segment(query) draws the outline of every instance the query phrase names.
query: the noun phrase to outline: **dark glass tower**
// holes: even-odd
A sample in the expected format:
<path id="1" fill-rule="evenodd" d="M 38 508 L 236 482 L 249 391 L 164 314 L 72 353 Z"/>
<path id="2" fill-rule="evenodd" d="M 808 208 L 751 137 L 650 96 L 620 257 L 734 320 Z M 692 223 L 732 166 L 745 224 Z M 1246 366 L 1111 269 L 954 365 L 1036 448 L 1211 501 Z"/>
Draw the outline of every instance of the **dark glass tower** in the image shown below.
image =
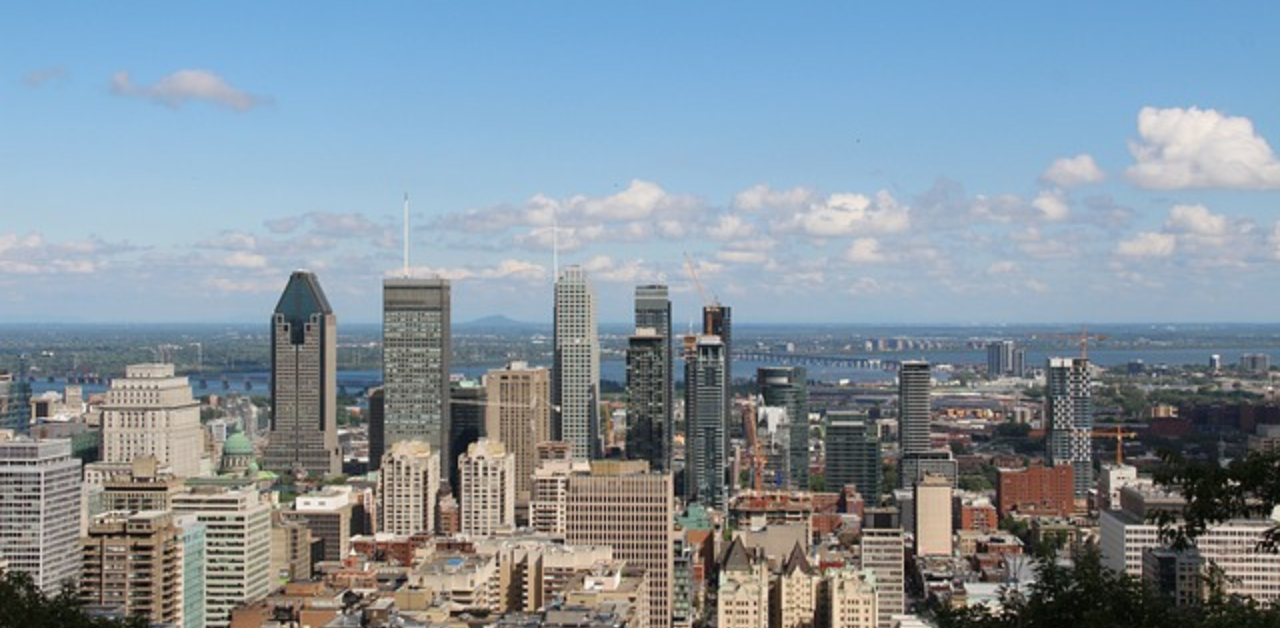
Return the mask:
<path id="1" fill-rule="evenodd" d="M 671 470 L 674 426 L 673 419 L 674 391 L 672 317 L 668 289 L 665 284 L 638 285 L 635 290 L 635 335 L 630 339 L 627 358 L 628 423 L 627 458 L 649 460 L 651 470 L 667 472 Z"/>
<path id="2" fill-rule="evenodd" d="M 724 370 L 724 401 L 726 417 L 733 415 L 732 402 L 732 387 L 733 383 L 732 364 L 732 319 L 730 307 L 717 303 L 703 307 L 703 334 L 717 336 L 721 341 L 723 348 Z M 727 427 L 727 437 L 740 439 L 745 438 L 745 429 L 740 421 L 730 421 Z"/>
<path id="3" fill-rule="evenodd" d="M 449 374 L 451 345 L 450 320 L 451 291 L 449 281 L 442 279 L 389 278 L 384 281 L 383 298 L 383 384 L 385 391 L 385 446 L 388 450 L 397 442 L 414 440 L 427 443 L 433 450 L 440 453 L 442 478 L 451 471 L 450 450 Z"/>
<path id="4" fill-rule="evenodd" d="M 709 335 L 685 337 L 685 402 L 686 428 L 685 499 L 690 502 L 698 502 L 709 508 L 724 509 L 727 499 L 727 489 L 725 479 L 727 465 L 726 410 L 725 402 L 726 372 L 725 346 L 719 337 Z"/>
<path id="5" fill-rule="evenodd" d="M 793 490 L 809 490 L 809 431 L 808 422 L 809 404 L 805 369 L 801 367 L 762 367 L 757 370 L 758 389 L 765 406 L 785 408 L 788 416 L 788 439 L 787 462 L 784 468 L 787 484 Z"/>
<path id="6" fill-rule="evenodd" d="M 868 504 L 878 503 L 881 480 L 881 448 L 874 424 L 865 413 L 846 411 L 833 411 L 827 413 L 825 432 L 825 482 L 827 492 L 840 492 L 845 485 L 854 485 Z"/>
<path id="7" fill-rule="evenodd" d="M 296 271 L 291 276 L 272 317 L 272 395 L 270 439 L 264 457 L 264 468 L 277 473 L 322 477 L 341 474 L 341 454 L 337 439 L 336 416 L 336 317 L 315 275 L 304 271 Z"/>

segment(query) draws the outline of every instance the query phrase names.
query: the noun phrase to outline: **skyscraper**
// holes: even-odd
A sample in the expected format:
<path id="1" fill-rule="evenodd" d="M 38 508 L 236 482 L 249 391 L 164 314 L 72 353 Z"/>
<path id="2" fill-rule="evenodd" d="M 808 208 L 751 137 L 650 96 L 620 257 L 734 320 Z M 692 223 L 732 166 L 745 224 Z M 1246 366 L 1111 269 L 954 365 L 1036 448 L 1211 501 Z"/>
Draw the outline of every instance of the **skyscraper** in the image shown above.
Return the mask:
<path id="1" fill-rule="evenodd" d="M 1094 476 L 1092 463 L 1091 436 L 1093 425 L 1091 394 L 1091 379 L 1088 360 L 1084 358 L 1049 358 L 1046 373 L 1045 419 L 1047 453 L 1050 464 L 1054 466 L 1069 464 L 1074 467 L 1074 490 L 1076 498 L 1085 498 L 1093 486 Z"/>
<path id="2" fill-rule="evenodd" d="M 447 482 L 449 491 L 455 498 L 460 496 L 460 486 L 458 460 L 466 452 L 470 445 L 486 435 L 485 428 L 487 397 L 486 388 L 478 381 L 465 379 L 451 383 L 450 394 L 450 450 L 439 454 L 450 462 L 447 474 L 440 475 L 442 484 Z"/>
<path id="3" fill-rule="evenodd" d="M 465 454 L 459 459 L 461 491 L 461 533 L 473 536 L 489 536 L 501 530 L 514 528 L 515 497 L 514 491 L 515 459 L 502 443 L 488 438 L 483 438 L 470 446 Z"/>
<path id="4" fill-rule="evenodd" d="M 263 598 L 271 591 L 271 507 L 256 490 L 204 486 L 174 497 L 173 513 L 195 515 L 197 520 L 206 525 L 206 615 L 208 628 L 222 628 L 230 624 L 230 611 L 242 603 L 252 603 Z"/>
<path id="5" fill-rule="evenodd" d="M 48 594 L 56 594 L 64 582 L 77 576 L 80 565 L 79 529 L 81 513 L 81 461 L 71 456 L 71 441 L 62 439 L 41 441 L 21 438 L 0 442 L 0 558 L 8 562 L 8 570 L 28 573 L 35 585 Z"/>
<path id="6" fill-rule="evenodd" d="M 435 531 L 435 506 L 440 483 L 439 454 L 429 444 L 419 441 L 403 441 L 393 446 L 383 459 L 379 475 L 378 494 L 378 522 L 381 532 L 402 535 L 410 535 Z"/>
<path id="7" fill-rule="evenodd" d="M 627 420 L 626 457 L 632 460 L 647 460 L 653 470 L 670 471 L 673 438 L 669 376 L 670 370 L 666 360 L 668 340 L 650 328 L 638 328 L 629 340 L 626 362 Z"/>
<path id="8" fill-rule="evenodd" d="M 384 446 L 388 449 L 397 442 L 415 440 L 426 442 L 437 452 L 449 452 L 449 375 L 451 344 L 451 293 L 449 280 L 443 279 L 387 278 L 383 285 L 383 336 Z M 441 460 L 442 472 L 447 472 L 452 461 Z"/>
<path id="9" fill-rule="evenodd" d="M 765 405 L 784 408 L 787 412 L 789 433 L 787 459 L 785 470 L 788 486 L 795 490 L 809 490 L 809 433 L 808 418 L 809 408 L 806 370 L 802 367 L 762 367 L 757 370 L 757 385 Z"/>
<path id="10" fill-rule="evenodd" d="M 181 477 L 194 477 L 200 474 L 203 443 L 200 420 L 200 402 L 193 397 L 191 387 L 186 377 L 176 377 L 173 364 L 140 364 L 126 366 L 126 377 L 113 379 L 102 408 L 102 462 L 127 464 L 142 456 L 153 456 L 159 464 L 169 466 L 175 475 Z"/>
<path id="11" fill-rule="evenodd" d="M 686 455 L 685 459 L 686 501 L 696 501 L 710 508 L 724 509 L 727 502 L 727 489 L 725 481 L 727 456 L 725 389 L 727 385 L 725 347 L 719 337 L 710 335 L 685 337 L 685 375 Z"/>
<path id="12" fill-rule="evenodd" d="M 830 492 L 840 492 L 844 486 L 852 484 L 868 503 L 878 503 L 881 475 L 881 450 L 874 423 L 864 413 L 849 411 L 829 411 L 826 417 L 825 444 L 825 478 L 826 490 Z"/>
<path id="13" fill-rule="evenodd" d="M 183 579 L 184 547 L 182 530 L 176 525 L 169 511 L 145 511 L 132 513 L 116 511 L 105 513 L 94 518 L 88 529 L 88 535 L 82 539 L 82 568 L 79 588 L 81 601 L 90 605 L 117 611 L 125 615 L 143 617 L 153 624 L 186 625 Z"/>
<path id="14" fill-rule="evenodd" d="M 674 424 L 673 411 L 675 401 L 674 392 L 674 373 L 673 368 L 675 339 L 672 330 L 672 315 L 668 287 L 663 284 L 636 285 L 635 292 L 634 314 L 636 335 L 642 335 L 641 330 L 652 330 L 653 334 L 661 337 L 660 352 L 656 366 L 660 367 L 663 386 L 660 405 L 656 396 L 646 395 L 650 410 L 646 415 L 655 419 L 649 422 L 657 434 L 661 434 L 665 454 L 646 456 L 654 471 L 669 471 Z M 634 421 L 628 413 L 628 425 L 635 425 Z M 632 445 L 628 436 L 628 450 Z M 660 406 L 661 415 L 656 414 Z M 646 379 L 652 385 L 653 379 Z M 651 352 L 656 347 L 648 347 Z M 654 344 L 651 339 L 648 344 Z"/>
<path id="15" fill-rule="evenodd" d="M 920 476 L 920 460 L 931 456 L 930 424 L 931 410 L 930 394 L 931 382 L 931 367 L 927 361 L 909 360 L 900 363 L 898 375 L 899 392 L 898 397 L 900 458 L 899 469 L 899 488 L 911 488 Z"/>
<path id="16" fill-rule="evenodd" d="M 1014 342 L 1010 340 L 989 342 L 986 347 L 987 353 L 987 372 L 989 377 L 995 378 L 1014 373 L 1014 363 L 1016 347 Z"/>
<path id="17" fill-rule="evenodd" d="M 512 362 L 504 368 L 489 371 L 485 378 L 486 395 L 484 432 L 488 437 L 501 441 L 515 459 L 515 493 L 517 502 L 525 506 L 529 503 L 534 471 L 537 465 L 537 444 L 550 439 L 550 371 L 544 368 L 530 368 L 525 362 Z"/>
<path id="18" fill-rule="evenodd" d="M 731 307 L 717 303 L 703 307 L 703 334 L 717 336 L 723 345 L 724 363 L 724 393 L 725 417 L 733 415 L 732 406 L 732 326 Z M 745 428 L 739 421 L 730 421 L 727 427 L 727 438 L 745 438 Z"/>
<path id="19" fill-rule="evenodd" d="M 583 268 L 579 266 L 571 266 L 563 270 L 555 286 L 554 321 L 554 367 L 552 377 L 553 404 L 558 410 L 558 418 L 553 425 L 553 438 L 572 443 L 574 458 L 586 459 L 599 456 L 601 444 L 598 412 L 600 371 L 599 366 L 600 347 L 597 333 L 595 297 Z"/>
<path id="20" fill-rule="evenodd" d="M 270 440 L 264 455 L 264 468 L 280 474 L 304 474 L 317 477 L 341 474 L 341 454 L 337 439 L 336 418 L 336 317 L 315 275 L 305 271 L 295 271 L 291 276 L 272 317 L 272 395 Z"/>
<path id="21" fill-rule="evenodd" d="M 18 373 L 12 373 L 5 371 L 0 371 L 0 429 L 11 430 L 19 434 L 25 434 L 29 429 L 32 411 L 30 404 L 30 385 L 25 379 L 25 368 L 20 368 Z"/>

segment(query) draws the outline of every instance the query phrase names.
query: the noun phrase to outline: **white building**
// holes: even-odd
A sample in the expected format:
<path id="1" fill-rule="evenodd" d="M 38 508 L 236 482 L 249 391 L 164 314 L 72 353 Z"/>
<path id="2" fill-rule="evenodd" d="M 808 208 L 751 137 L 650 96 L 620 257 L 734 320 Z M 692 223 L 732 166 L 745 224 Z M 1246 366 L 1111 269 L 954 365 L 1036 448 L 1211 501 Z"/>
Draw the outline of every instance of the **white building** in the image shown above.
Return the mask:
<path id="1" fill-rule="evenodd" d="M 436 500 L 440 484 L 440 454 L 426 443 L 419 441 L 402 441 L 394 444 L 383 457 L 380 465 L 378 491 L 378 520 L 382 532 L 403 535 L 411 535 L 421 532 L 434 532 L 436 517 Z"/>
<path id="2" fill-rule="evenodd" d="M 0 441 L 0 558 L 8 562 L 8 569 L 28 573 L 36 585 L 49 594 L 57 593 L 64 581 L 78 577 L 80 562 L 81 490 L 80 481 L 81 461 L 71 456 L 71 441 L 62 439 L 38 441 L 22 438 Z"/>
<path id="3" fill-rule="evenodd" d="M 877 587 L 878 628 L 890 628 L 894 616 L 902 614 L 905 609 L 905 556 L 904 537 L 901 529 L 866 529 L 862 530 L 861 549 L 862 567 L 874 573 Z"/>
<path id="4" fill-rule="evenodd" d="M 597 330 L 595 295 L 588 281 L 585 269 L 579 266 L 570 266 L 563 270 L 555 285 L 554 314 L 554 336 L 555 368 L 552 374 L 552 404 L 559 409 L 558 430 L 553 428 L 553 433 L 558 433 L 558 439 L 572 443 L 574 458 L 585 459 L 595 458 L 600 446 L 600 430 L 598 413 L 600 370 L 600 348 Z"/>
<path id="5" fill-rule="evenodd" d="M 1126 486 L 1141 484 L 1150 486 L 1153 482 L 1148 478 L 1139 479 L 1136 468 L 1130 465 L 1121 464 L 1103 463 L 1099 477 L 1098 498 L 1098 507 L 1100 511 L 1120 508 L 1120 490 Z"/>
<path id="6" fill-rule="evenodd" d="M 222 628 L 229 625 L 231 610 L 241 603 L 258 601 L 268 595 L 271 585 L 271 507 L 253 489 L 227 489 L 219 487 L 202 487 L 173 498 L 174 514 L 192 514 L 205 526 L 206 548 L 206 611 L 207 627 Z"/>
<path id="7" fill-rule="evenodd" d="M 482 438 L 471 445 L 459 459 L 461 499 L 461 533 L 474 536 L 489 536 L 501 530 L 513 529 L 515 519 L 515 459 L 499 441 Z"/>
<path id="8" fill-rule="evenodd" d="M 194 398 L 187 377 L 176 377 L 173 364 L 139 364 L 126 366 L 126 377 L 113 379 L 102 409 L 102 462 L 127 464 L 139 456 L 153 455 L 161 465 L 168 465 L 178 477 L 195 477 L 201 473 L 201 459 L 204 452 L 199 401 Z"/>

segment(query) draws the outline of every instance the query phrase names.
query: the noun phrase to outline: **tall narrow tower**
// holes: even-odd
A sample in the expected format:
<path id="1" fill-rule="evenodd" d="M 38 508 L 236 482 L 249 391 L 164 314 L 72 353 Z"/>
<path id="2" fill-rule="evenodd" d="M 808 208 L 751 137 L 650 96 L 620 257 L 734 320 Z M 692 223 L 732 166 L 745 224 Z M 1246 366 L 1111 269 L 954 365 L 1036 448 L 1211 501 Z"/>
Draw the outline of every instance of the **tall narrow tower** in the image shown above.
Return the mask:
<path id="1" fill-rule="evenodd" d="M 788 420 L 787 428 L 788 436 L 786 473 L 787 485 L 794 490 L 809 490 L 809 428 L 808 421 L 809 407 L 806 370 L 802 367 L 760 367 L 757 372 L 758 389 L 765 405 L 786 408 Z"/>
<path id="2" fill-rule="evenodd" d="M 1075 498 L 1085 498 L 1093 485 L 1094 474 L 1092 465 L 1091 436 L 1093 421 L 1091 395 L 1091 380 L 1088 360 L 1084 358 L 1050 358 L 1047 365 L 1046 378 L 1045 416 L 1047 452 L 1050 464 L 1054 466 L 1069 464 L 1073 466 Z"/>
<path id="3" fill-rule="evenodd" d="M 600 371 L 595 298 L 584 269 L 579 266 L 568 266 L 561 274 L 555 286 L 554 319 L 554 367 L 552 375 L 553 404 L 558 410 L 558 417 L 553 423 L 553 439 L 567 441 L 573 446 L 573 457 L 580 459 L 599 457 L 601 444 L 598 412 Z"/>
<path id="4" fill-rule="evenodd" d="M 420 441 L 429 444 L 432 451 L 441 452 L 441 472 L 446 478 L 453 462 L 445 452 L 450 452 L 449 441 L 449 375 L 451 346 L 450 319 L 451 294 L 449 281 L 444 279 L 389 278 L 384 280 L 383 309 L 384 448 L 387 452 L 397 442 Z M 371 460 L 385 453 L 370 451 Z"/>
<path id="5" fill-rule="evenodd" d="M 272 316 L 272 396 L 270 440 L 264 456 L 265 469 L 282 474 L 304 474 L 316 477 L 338 475 L 341 471 L 341 458 L 336 426 L 336 317 L 315 275 L 305 271 L 294 271 Z"/>
<path id="6" fill-rule="evenodd" d="M 674 393 L 673 362 L 673 347 L 671 306 L 666 285 L 638 285 L 635 290 L 635 333 L 629 340 L 627 359 L 627 458 L 648 460 L 652 471 L 670 472 L 674 430 L 673 417 Z"/>
<path id="7" fill-rule="evenodd" d="M 924 459 L 931 455 L 930 427 L 931 409 L 930 401 L 931 367 L 927 361 L 910 360 L 900 363 L 898 375 L 898 389 L 899 437 L 901 457 L 899 465 L 899 488 L 911 488 L 919 479 Z"/>
<path id="8" fill-rule="evenodd" d="M 685 467 L 686 501 L 697 501 L 710 508 L 723 509 L 727 501 L 727 489 L 724 477 L 727 463 L 726 410 L 725 404 L 726 374 L 725 346 L 719 337 L 710 335 L 685 338 L 685 368 L 686 462 Z"/>
<path id="9" fill-rule="evenodd" d="M 731 307 L 717 303 L 703 307 L 703 334 L 717 336 L 723 345 L 724 370 L 724 401 L 726 417 L 733 415 L 732 400 L 732 324 Z M 728 437 L 740 439 L 745 437 L 745 430 L 740 421 L 731 421 L 727 427 Z"/>

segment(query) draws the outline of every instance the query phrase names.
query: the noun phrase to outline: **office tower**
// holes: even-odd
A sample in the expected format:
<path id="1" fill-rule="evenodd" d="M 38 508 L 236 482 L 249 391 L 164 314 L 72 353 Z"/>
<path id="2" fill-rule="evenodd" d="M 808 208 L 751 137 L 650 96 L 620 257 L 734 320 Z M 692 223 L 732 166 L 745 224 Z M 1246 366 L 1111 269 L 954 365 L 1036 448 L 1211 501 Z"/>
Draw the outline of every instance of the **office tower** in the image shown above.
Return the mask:
<path id="1" fill-rule="evenodd" d="M 177 477 L 194 477 L 200 475 L 203 452 L 203 437 L 200 420 L 200 402 L 194 398 L 187 377 L 176 377 L 173 364 L 138 364 L 126 366 L 126 377 L 113 379 L 102 408 L 102 462 L 127 464 L 142 456 L 153 456 L 159 465 L 167 465 Z"/>
<path id="2" fill-rule="evenodd" d="M 336 422 L 336 317 L 315 275 L 304 271 L 295 271 L 291 276 L 272 317 L 272 395 L 270 439 L 264 458 L 264 469 L 283 475 L 333 476 L 341 473 L 341 452 L 338 444 Z"/>
<path id="3" fill-rule="evenodd" d="M 1084 358 L 1049 358 L 1046 375 L 1045 418 L 1047 453 L 1050 464 L 1054 466 L 1065 465 L 1073 466 L 1075 498 L 1086 498 L 1093 487 L 1094 477 L 1092 462 L 1091 441 L 1093 422 L 1091 396 L 1091 378 L 1088 360 Z"/>
<path id="4" fill-rule="evenodd" d="M 513 528 L 515 521 L 515 498 L 514 491 L 515 459 L 501 442 L 483 438 L 471 445 L 459 461 L 461 490 L 461 530 L 463 534 L 474 536 L 489 536 L 499 531 Z"/>
<path id="5" fill-rule="evenodd" d="M 717 303 L 703 307 L 703 335 L 712 335 L 718 337 L 723 345 L 724 363 L 724 394 L 725 416 L 732 416 L 732 410 L 732 326 L 731 307 Z M 737 421 L 730 421 L 727 428 L 727 438 L 745 438 L 745 428 Z"/>
<path id="6" fill-rule="evenodd" d="M 104 478 L 101 483 L 102 491 L 99 497 L 99 512 L 121 511 L 130 512 L 153 510 L 169 510 L 173 496 L 182 493 L 184 489 L 183 480 L 171 473 L 160 470 L 154 456 L 143 456 L 134 459 L 130 465 L 130 472 L 126 475 L 112 476 Z"/>
<path id="7" fill-rule="evenodd" d="M 207 528 L 195 515 L 187 515 L 173 516 L 174 525 L 178 528 L 178 542 L 182 548 L 181 570 L 182 614 L 181 628 L 205 628 L 206 592 Z"/>
<path id="8" fill-rule="evenodd" d="M 383 456 L 387 450 L 385 442 L 385 390 L 381 387 L 370 388 L 367 396 L 369 409 L 367 424 L 369 448 L 368 457 L 368 470 L 373 471 L 378 470 Z"/>
<path id="9" fill-rule="evenodd" d="M 794 490 L 809 490 L 809 428 L 808 419 L 809 409 L 806 370 L 802 367 L 762 367 L 757 370 L 757 380 L 759 392 L 766 406 L 785 408 L 788 419 L 788 449 L 784 468 L 788 486 Z"/>
<path id="10" fill-rule="evenodd" d="M 515 497 L 518 504 L 527 505 L 530 499 L 533 474 L 537 465 L 537 444 L 550 439 L 550 370 L 541 368 L 530 368 L 525 362 L 512 362 L 504 368 L 489 371 L 485 378 L 486 399 L 485 412 L 485 435 L 502 442 L 515 460 Z"/>
<path id="11" fill-rule="evenodd" d="M 747 548 L 741 537 L 735 537 L 729 545 L 721 562 L 719 589 L 717 593 L 717 626 L 721 628 L 768 628 L 770 621 L 770 581 L 767 561 L 758 548 Z"/>
<path id="12" fill-rule="evenodd" d="M 442 485 L 447 482 L 449 492 L 457 498 L 460 494 L 460 486 L 458 460 L 473 443 L 486 436 L 485 427 L 487 400 L 487 392 L 484 386 L 473 380 L 462 380 L 451 383 L 450 428 L 449 451 L 440 453 L 448 460 L 448 472 L 441 475 Z"/>
<path id="13" fill-rule="evenodd" d="M 913 503 L 915 510 L 915 552 L 917 556 L 952 556 L 952 486 L 949 479 L 942 476 L 928 474 L 916 484 Z"/>
<path id="14" fill-rule="evenodd" d="M 989 342 L 986 346 L 987 354 L 987 372 L 989 377 L 994 378 L 1012 374 L 1019 375 L 1014 368 L 1016 346 L 1014 342 L 1009 340 Z"/>
<path id="15" fill-rule="evenodd" d="M 664 473 L 650 473 L 644 461 L 597 461 L 591 463 L 591 473 L 570 475 L 566 507 L 566 543 L 574 545 L 608 545 L 614 547 L 614 558 L 644 569 L 649 583 L 650 628 L 671 628 L 672 594 L 674 503 L 671 475 Z"/>
<path id="16" fill-rule="evenodd" d="M 89 607 L 141 617 L 153 624 L 184 625 L 183 554 L 182 532 L 175 524 L 169 511 L 142 511 L 137 513 L 111 512 L 95 517 L 82 541 L 82 566 L 79 587 L 80 600 Z"/>
<path id="17" fill-rule="evenodd" d="M 210 628 L 224 628 L 229 625 L 231 610 L 241 603 L 253 603 L 267 596 L 272 585 L 271 570 L 271 506 L 253 489 L 231 489 L 209 486 L 173 497 L 173 513 L 181 515 L 192 515 L 206 526 L 206 625 Z"/>
<path id="18" fill-rule="evenodd" d="M 627 420 L 626 457 L 632 460 L 646 460 L 655 471 L 666 471 L 671 469 L 673 438 L 670 374 L 668 339 L 655 333 L 652 328 L 638 328 L 629 340 L 626 362 Z"/>
<path id="19" fill-rule="evenodd" d="M 829 606 L 829 614 L 826 625 L 831 627 L 852 628 L 874 628 L 882 623 L 882 614 L 879 608 L 879 590 L 881 586 L 874 573 L 868 570 L 855 570 L 847 566 L 828 572 Z"/>
<path id="20" fill-rule="evenodd" d="M 390 448 L 394 443 L 406 440 L 417 440 L 429 443 L 434 451 L 449 452 L 449 375 L 451 344 L 450 282 L 443 279 L 388 278 L 383 281 L 383 330 L 384 446 Z M 449 461 L 441 460 L 442 472 L 448 472 Z"/>
<path id="21" fill-rule="evenodd" d="M 1026 352 L 1024 348 L 1020 347 L 1015 347 L 1013 351 L 1013 358 L 1011 374 L 1015 377 L 1021 378 L 1026 376 L 1027 371 L 1026 366 Z"/>
<path id="22" fill-rule="evenodd" d="M 537 533 L 560 539 L 565 537 L 568 484 L 571 475 L 590 472 L 590 465 L 585 461 L 577 461 L 565 459 L 553 459 L 540 462 L 534 474 L 530 510 L 530 525 Z"/>
<path id="23" fill-rule="evenodd" d="M 931 452 L 930 428 L 931 408 L 930 402 L 931 372 L 930 364 L 925 361 L 908 360 L 900 363 L 898 378 L 898 404 L 899 438 L 901 458 L 899 464 L 899 488 L 910 488 L 920 476 L 917 460 Z"/>
<path id="24" fill-rule="evenodd" d="M 877 503 L 881 488 L 881 447 L 875 424 L 863 412 L 845 411 L 829 411 L 826 417 L 825 440 L 825 487 L 828 492 L 840 492 L 846 485 L 853 485 L 868 503 Z"/>
<path id="25" fill-rule="evenodd" d="M 0 557 L 7 561 L 9 570 L 24 572 L 31 576 L 33 583 L 47 594 L 56 594 L 64 582 L 77 577 L 80 563 L 79 539 L 82 497 L 81 486 L 81 461 L 71 456 L 71 441 L 65 439 L 38 441 L 21 438 L 0 442 Z"/>
<path id="26" fill-rule="evenodd" d="M 341 562 L 350 553 L 350 540 L 355 502 L 348 487 L 342 487 L 331 487 L 300 495 L 295 499 L 292 510 L 286 510 L 281 513 L 284 519 L 301 523 L 309 529 L 312 537 L 321 541 L 320 561 Z"/>
<path id="27" fill-rule="evenodd" d="M 558 417 L 553 426 L 553 438 L 572 443 L 574 457 L 585 459 L 599 457 L 601 444 L 598 412 L 600 371 L 599 367 L 600 351 L 597 333 L 595 294 L 587 280 L 586 271 L 579 266 L 570 266 L 562 272 L 555 285 L 554 322 L 554 368 L 552 376 L 553 404 L 558 410 Z"/>
<path id="28" fill-rule="evenodd" d="M 432 532 L 435 528 L 435 504 L 440 488 L 439 453 L 423 442 L 403 441 L 393 446 L 383 459 L 378 480 L 378 519 L 380 531 L 400 535 L 411 535 L 424 532 Z"/>
<path id="29" fill-rule="evenodd" d="M 893 615 L 903 614 L 905 607 L 905 553 L 903 533 L 900 528 L 863 528 L 861 540 L 861 551 L 862 567 L 874 573 L 877 586 L 878 628 L 891 628 Z"/>
<path id="30" fill-rule="evenodd" d="M 685 460 L 686 502 L 698 502 L 707 507 L 723 510 L 727 502 L 727 488 L 725 482 L 727 461 L 725 389 L 727 385 L 725 367 L 725 347 L 719 337 L 704 335 L 685 337 L 685 375 L 686 455 Z"/>
<path id="31" fill-rule="evenodd" d="M 12 373 L 5 371 L 0 371 L 0 430 L 10 430 L 18 434 L 28 433 L 32 412 L 30 398 L 30 385 L 24 380 L 25 368 L 20 368 L 18 373 Z"/>

